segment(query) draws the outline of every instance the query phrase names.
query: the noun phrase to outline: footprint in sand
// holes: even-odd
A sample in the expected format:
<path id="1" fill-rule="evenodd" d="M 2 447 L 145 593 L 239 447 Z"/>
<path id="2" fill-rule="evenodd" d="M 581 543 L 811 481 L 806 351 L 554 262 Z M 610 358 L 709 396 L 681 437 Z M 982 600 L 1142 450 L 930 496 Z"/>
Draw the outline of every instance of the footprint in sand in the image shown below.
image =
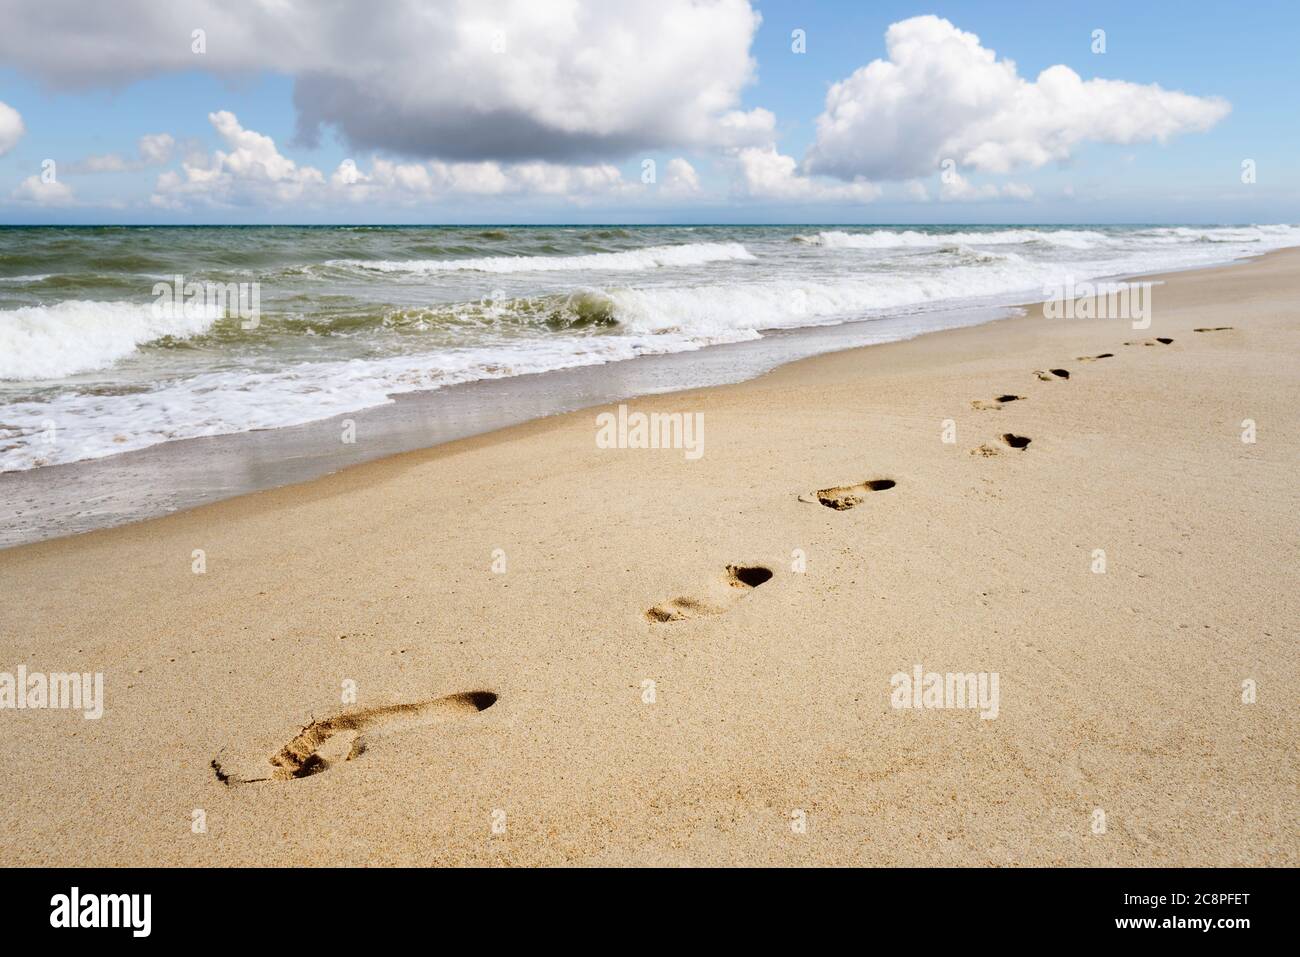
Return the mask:
<path id="1" fill-rule="evenodd" d="M 1093 356 L 1083 356 L 1077 357 L 1077 361 L 1088 362 L 1096 361 L 1101 359 L 1113 357 L 1114 353 L 1103 353 Z"/>
<path id="2" fill-rule="evenodd" d="M 894 480 L 885 478 L 868 480 L 852 485 L 828 488 L 804 495 L 799 495 L 799 501 L 807 503 L 818 503 L 830 508 L 841 511 L 850 509 L 862 503 L 868 493 L 882 491 L 894 488 L 896 484 Z"/>
<path id="3" fill-rule="evenodd" d="M 314 720 L 302 728 L 296 736 L 268 759 L 274 769 L 270 777 L 242 778 L 226 771 L 217 758 L 212 760 L 211 767 L 218 781 L 228 786 L 272 780 L 292 780 L 309 776 L 326 770 L 338 762 L 355 760 L 367 750 L 368 742 L 367 733 L 402 731 L 460 717 L 471 716 L 492 707 L 499 697 L 492 691 L 471 691 L 422 702 L 383 706 L 346 713 L 322 720 Z"/>
<path id="4" fill-rule="evenodd" d="M 1158 344 L 1166 345 L 1174 343 L 1173 338 L 1159 337 L 1143 339 L 1142 340 L 1128 341 L 1123 344 L 1127 346 L 1139 345 L 1146 346 L 1154 346 Z"/>
<path id="5" fill-rule="evenodd" d="M 1219 327 L 1203 327 L 1195 328 L 1194 331 L 1200 333 L 1209 332 L 1226 331 L 1233 330 L 1235 327 L 1224 326 Z"/>
<path id="6" fill-rule="evenodd" d="M 1070 376 L 1069 371 L 1061 368 L 1055 368 L 1044 371 L 1042 370 L 1035 370 L 1035 375 L 1042 381 L 1053 381 L 1053 377 L 1069 380 Z"/>
<path id="7" fill-rule="evenodd" d="M 651 608 L 644 614 L 648 620 L 655 623 L 663 623 L 685 620 L 719 614 L 726 610 L 750 592 L 773 577 L 773 572 L 768 568 L 761 566 L 728 565 L 722 580 L 709 586 L 704 597 L 681 596 Z"/>
<path id="8" fill-rule="evenodd" d="M 1011 433 L 1004 433 L 1001 437 L 1002 442 L 1014 449 L 1024 450 L 1032 440 L 1028 437 L 1018 435 Z M 969 454 L 980 457 L 993 457 L 1001 454 L 1001 449 L 994 445 L 985 443 L 971 450 Z"/>
<path id="9" fill-rule="evenodd" d="M 1002 408 L 1004 404 L 1015 401 L 1023 400 L 1027 397 L 1011 394 L 998 395 L 993 401 L 975 400 L 971 401 L 971 407 L 976 410 L 997 410 Z"/>

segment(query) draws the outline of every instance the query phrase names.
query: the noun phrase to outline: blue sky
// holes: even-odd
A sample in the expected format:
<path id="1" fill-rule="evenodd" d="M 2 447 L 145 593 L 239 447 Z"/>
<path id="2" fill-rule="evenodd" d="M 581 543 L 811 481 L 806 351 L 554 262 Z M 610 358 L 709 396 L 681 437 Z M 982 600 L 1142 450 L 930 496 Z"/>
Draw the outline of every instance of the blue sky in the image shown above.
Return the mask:
<path id="1" fill-rule="evenodd" d="M 1293 44 L 1300 31 L 1300 4 L 1137 4 L 760 2 L 761 25 L 750 32 L 737 0 L 692 33 L 717 31 L 674 61 L 683 34 L 604 19 L 552 51 L 532 30 L 510 35 L 518 13 L 500 4 L 504 51 L 497 58 L 476 59 L 472 8 L 448 2 L 444 20 L 421 48 L 386 50 L 416 28 L 360 37 L 356 60 L 395 64 L 383 80 L 333 67 L 351 30 L 321 26 L 308 5 L 279 23 L 243 33 L 196 0 L 180 19 L 160 20 L 147 4 L 124 4 L 116 18 L 82 27 L 82 48 L 59 31 L 33 26 L 0 42 L 0 101 L 19 114 L 24 131 L 0 158 L 0 223 L 586 222 L 1300 222 L 1300 194 L 1291 175 L 1300 152 L 1294 105 L 1300 94 Z M 1110 93 L 1092 120 L 1041 117 L 1024 129 L 1009 129 L 1005 112 L 976 121 L 899 173 L 871 140 L 940 141 L 969 115 L 955 106 L 917 132 L 904 115 L 871 114 L 831 143 L 818 143 L 818 126 L 831 86 L 887 54 L 886 30 L 923 14 L 943 18 L 1032 83 L 1041 71 L 1062 64 L 1086 82 L 1098 77 L 1130 83 L 1144 119 L 1133 134 L 1123 120 L 1129 92 Z M 417 73 L 409 83 L 425 100 L 407 104 L 400 70 L 451 43 L 470 43 L 460 77 Z M 587 53 L 600 54 L 603 35 L 643 44 L 596 68 L 585 87 L 556 76 Z M 928 87 L 903 89 L 918 107 L 963 96 L 968 80 L 957 70 Z M 734 94 L 733 102 L 672 110 L 693 91 L 711 83 Z M 963 189 L 946 196 L 938 165 L 944 148 L 954 152 Z M 170 136 L 166 159 L 147 163 L 139 152 L 142 135 Z M 564 108 L 597 96 L 608 92 L 608 106 L 573 122 Z M 27 0 L 0 0 L 6 24 L 33 20 Z M 300 108 L 325 116 L 315 145 L 300 135 Z M 189 56 L 189 23 L 207 24 L 205 56 Z M 1140 132 L 1185 107 L 1164 143 Z M 504 71 L 501 83 L 471 81 L 460 91 L 449 87 L 475 70 Z M 1054 153 L 1049 161 L 1015 161 L 1030 140 Z M 361 183 L 330 184 L 345 159 L 361 170 Z M 1198 98 L 1190 107 L 1170 106 L 1150 86 Z M 252 133 L 270 138 L 270 150 L 258 139 L 242 161 L 234 140 Z M 743 157 L 791 166 L 768 180 Z M 309 34 L 298 51 L 287 52 L 278 29 Z M 87 172 L 90 157 L 113 157 L 119 171 Z M 58 188 L 30 182 L 53 159 Z M 732 114 L 749 116 L 743 137 L 725 131 Z M 139 68 L 113 67 L 139 42 Z M 397 1 L 386 11 L 396 24 L 415 13 Z M 869 77 L 856 90 L 863 103 L 878 103 Z M 1255 160 L 1257 182 L 1242 183 L 1242 161 Z M 806 53 L 792 53 L 791 33 L 805 30 Z M 1105 30 L 1105 53 L 1091 52 L 1095 29 Z M 984 141 L 995 140 L 992 163 L 977 160 Z M 745 50 L 756 62 L 751 82 L 740 65 Z M 641 182 L 647 159 L 655 161 L 656 183 Z M 78 3 L 45 0 L 71 18 Z M 372 130 L 365 104 L 380 102 Z M 311 27 L 297 31 L 293 16 L 311 18 Z M 405 130 L 420 128 L 415 149 Z M 554 80 L 555 90 L 529 89 Z"/>

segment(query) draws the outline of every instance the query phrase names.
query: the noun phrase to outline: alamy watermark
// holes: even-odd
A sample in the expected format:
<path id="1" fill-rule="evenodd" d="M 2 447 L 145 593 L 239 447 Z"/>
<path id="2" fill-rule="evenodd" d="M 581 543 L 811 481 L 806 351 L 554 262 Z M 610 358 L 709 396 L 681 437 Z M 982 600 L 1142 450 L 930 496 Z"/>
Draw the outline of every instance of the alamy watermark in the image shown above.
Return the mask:
<path id="1" fill-rule="evenodd" d="M 68 894 L 56 894 L 51 899 L 50 926 L 54 928 L 129 928 L 135 938 L 149 937 L 151 931 L 151 911 L 152 895 L 147 893 L 100 894 L 82 893 L 79 887 L 73 886 Z"/>
<path id="2" fill-rule="evenodd" d="M 910 674 L 901 671 L 891 676 L 891 706 L 896 709 L 978 709 L 980 719 L 996 719 L 999 712 L 999 673 L 946 673 L 924 672 L 922 665 L 917 663 Z"/>
<path id="3" fill-rule="evenodd" d="M 1075 283 L 1072 277 L 1067 277 L 1063 284 L 1049 284 L 1044 287 L 1043 316 L 1049 319 L 1121 319 L 1130 321 L 1133 329 L 1148 329 L 1151 323 L 1153 282 L 1089 282 Z"/>
<path id="4" fill-rule="evenodd" d="M 183 275 L 177 274 L 169 281 L 154 283 L 152 293 L 155 298 L 153 310 L 155 317 L 172 316 L 184 316 L 188 318 L 224 318 L 235 314 L 242 320 L 241 328 L 248 330 L 257 328 L 260 323 L 260 282 L 223 283 L 210 281 L 198 281 L 186 282 Z"/>
<path id="5" fill-rule="evenodd" d="M 629 412 L 626 404 L 620 404 L 617 413 L 603 412 L 596 416 L 596 447 L 603 449 L 682 449 L 687 460 L 697 460 L 702 456 L 704 439 L 704 416 L 703 412 L 689 413 L 655 413 Z"/>
<path id="6" fill-rule="evenodd" d="M 0 672 L 0 709 L 27 710 L 55 709 L 62 710 L 81 710 L 85 720 L 97 720 L 103 716 L 103 691 L 104 677 L 102 673 L 28 672 L 25 665 L 19 665 L 16 673 Z"/>

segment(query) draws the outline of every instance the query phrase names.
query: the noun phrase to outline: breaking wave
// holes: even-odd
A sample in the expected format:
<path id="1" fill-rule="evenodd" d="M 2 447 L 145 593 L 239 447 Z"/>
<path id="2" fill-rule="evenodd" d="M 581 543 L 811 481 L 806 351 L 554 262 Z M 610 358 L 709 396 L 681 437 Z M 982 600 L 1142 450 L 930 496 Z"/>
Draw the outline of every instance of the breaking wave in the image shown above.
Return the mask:
<path id="1" fill-rule="evenodd" d="M 168 337 L 186 338 L 205 332 L 221 315 L 218 307 L 173 310 L 155 308 L 155 304 L 70 300 L 47 306 L 32 306 L 0 311 L 0 380 L 48 380 L 103 368 L 133 353 L 141 345 Z"/>
<path id="2" fill-rule="evenodd" d="M 333 260 L 325 265 L 342 266 L 384 272 L 425 274 L 443 272 L 470 271 L 500 273 L 604 270 L 613 271 L 637 271 L 669 267 L 685 267 L 720 261 L 753 260 L 754 256 L 740 243 L 728 242 L 649 247 L 631 250 L 571 256 L 518 256 L 441 260 Z"/>

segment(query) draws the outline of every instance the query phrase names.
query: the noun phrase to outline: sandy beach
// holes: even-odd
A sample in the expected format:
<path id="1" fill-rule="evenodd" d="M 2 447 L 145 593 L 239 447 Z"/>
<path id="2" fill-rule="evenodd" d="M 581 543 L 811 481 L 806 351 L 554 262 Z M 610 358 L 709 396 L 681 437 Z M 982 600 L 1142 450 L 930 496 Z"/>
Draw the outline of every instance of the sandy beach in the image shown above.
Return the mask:
<path id="1" fill-rule="evenodd" d="M 50 709 L 4 712 L 0 846 L 8 865 L 1294 865 L 1300 861 L 1297 543 L 1300 539 L 1300 250 L 1231 266 L 1170 275 L 1156 288 L 1150 329 L 1116 319 L 1048 320 L 1034 307 L 1023 317 L 801 360 L 745 383 L 628 401 L 631 412 L 703 414 L 703 451 L 598 448 L 596 407 L 350 468 L 333 475 L 128 526 L 0 551 L 0 671 L 104 673 L 103 718 Z M 969 708 L 894 708 L 891 676 L 925 671 L 998 675 L 997 717 Z"/>

